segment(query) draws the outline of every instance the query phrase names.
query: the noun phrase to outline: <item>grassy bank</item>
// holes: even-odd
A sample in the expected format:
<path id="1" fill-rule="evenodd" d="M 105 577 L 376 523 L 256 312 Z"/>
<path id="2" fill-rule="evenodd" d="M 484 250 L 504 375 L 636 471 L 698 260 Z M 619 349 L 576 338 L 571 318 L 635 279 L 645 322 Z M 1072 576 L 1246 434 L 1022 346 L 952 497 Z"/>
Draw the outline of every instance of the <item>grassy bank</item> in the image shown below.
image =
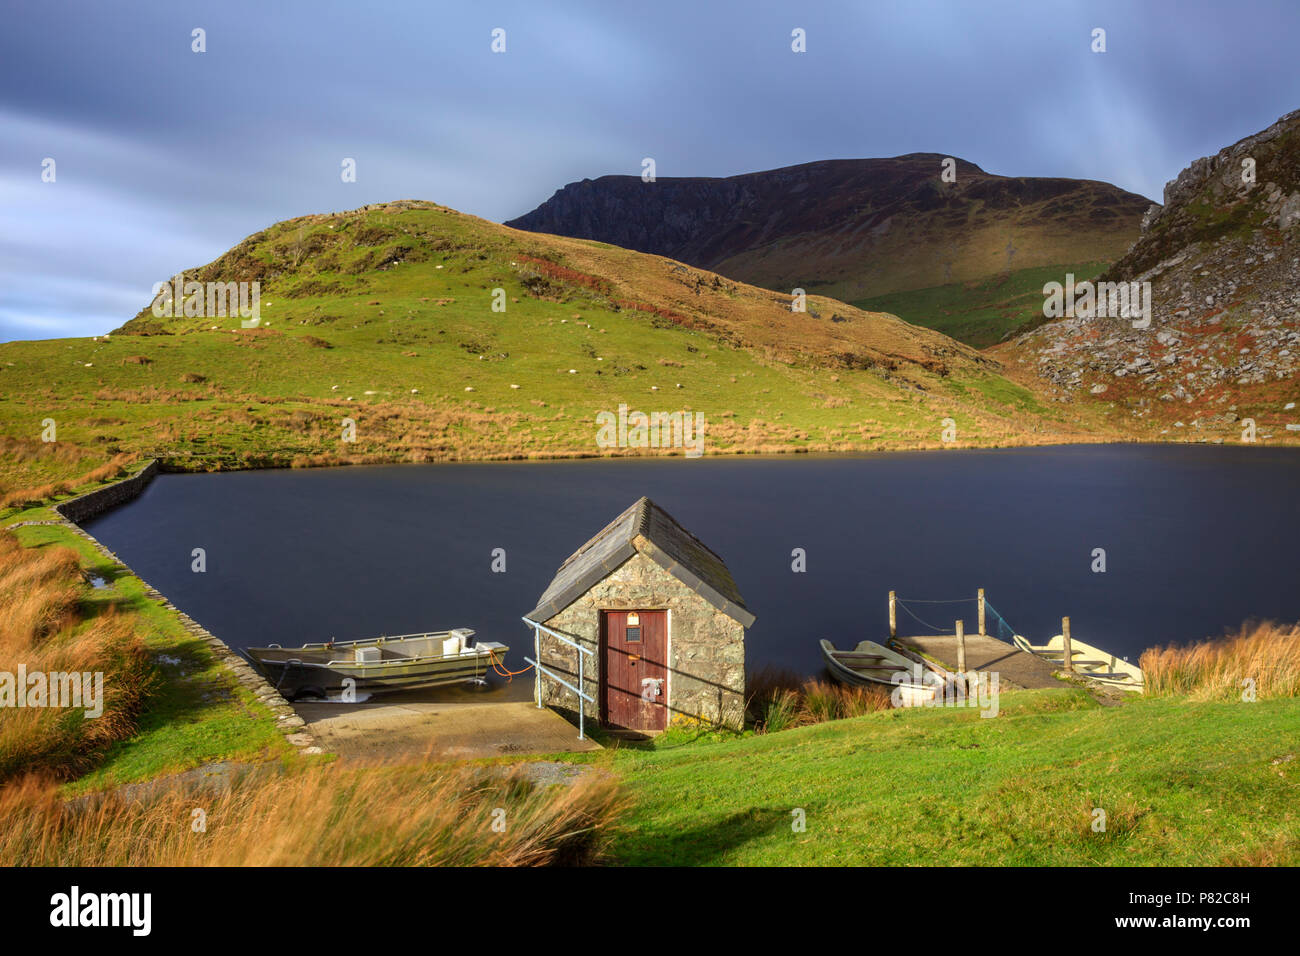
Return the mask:
<path id="1" fill-rule="evenodd" d="M 633 805 L 612 849 L 616 862 L 629 865 L 1187 865 L 1300 863 L 1300 772 L 1294 758 L 1300 733 L 1300 700 L 1293 698 L 1231 703 L 1174 698 L 1133 700 L 1121 707 L 1102 707 L 1081 689 L 1003 692 L 999 717 L 983 719 L 975 709 L 926 709 L 885 712 L 763 735 L 645 751 L 623 749 L 605 757 L 624 777 Z M 1106 811 L 1106 831 L 1093 831 L 1096 808 Z M 791 829 L 800 809 L 807 819 L 804 832 Z"/>
<path id="2" fill-rule="evenodd" d="M 835 682 L 804 678 L 788 669 L 762 668 L 746 675 L 746 715 L 748 724 L 760 733 L 775 733 L 794 727 L 853 717 L 891 709 L 890 689 L 877 685 L 867 687 L 851 687 Z"/>
<path id="3" fill-rule="evenodd" d="M 19 663 L 32 670 L 103 671 L 106 705 L 104 716 L 85 720 L 78 710 L 0 708 L 0 780 L 34 772 L 64 782 L 65 792 L 80 792 L 187 770 L 215 760 L 263 760 L 286 756 L 290 751 L 270 711 L 233 680 L 204 643 L 189 633 L 174 613 L 147 594 L 143 583 L 126 569 L 101 555 L 91 544 L 63 525 L 36 525 L 0 533 L 0 604 L 6 609 L 0 641 L 0 671 L 16 672 Z"/>

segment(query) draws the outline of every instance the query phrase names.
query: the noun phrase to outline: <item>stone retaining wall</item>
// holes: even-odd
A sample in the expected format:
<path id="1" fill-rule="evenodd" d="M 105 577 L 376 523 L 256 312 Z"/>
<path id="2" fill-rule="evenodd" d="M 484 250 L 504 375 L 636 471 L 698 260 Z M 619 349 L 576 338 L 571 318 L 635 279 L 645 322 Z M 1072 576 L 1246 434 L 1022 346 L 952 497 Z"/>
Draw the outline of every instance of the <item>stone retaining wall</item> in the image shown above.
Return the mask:
<path id="1" fill-rule="evenodd" d="M 174 613 L 186 631 L 203 642 L 240 685 L 248 690 L 275 715 L 277 726 L 284 734 L 287 741 L 301 752 L 310 754 L 323 752 L 311 734 L 305 731 L 305 722 L 284 699 L 246 659 L 179 609 L 122 561 L 117 555 L 75 523 L 102 513 L 139 495 L 158 472 L 158 461 L 152 460 L 136 475 L 55 506 L 55 510 L 65 519 L 60 522 L 38 522 L 44 524 L 63 524 L 71 531 L 88 542 L 105 557 L 124 568 L 141 581 L 146 595 Z"/>
<path id="2" fill-rule="evenodd" d="M 168 599 L 132 570 L 113 552 L 91 535 L 71 522 L 65 522 L 68 529 L 90 543 L 103 555 L 125 569 L 140 580 L 147 597 L 158 602 L 177 617 L 186 631 L 203 642 L 217 659 L 232 675 L 239 684 L 247 689 L 275 715 L 278 727 L 284 734 L 288 742 L 303 753 L 319 753 L 324 752 L 312 736 L 304 730 L 305 722 L 285 699 L 240 655 L 178 608 Z"/>
<path id="3" fill-rule="evenodd" d="M 120 504 L 138 497 L 159 471 L 159 462 L 155 459 L 150 461 L 136 475 L 53 506 L 55 511 L 71 522 L 81 522 L 98 515 Z"/>

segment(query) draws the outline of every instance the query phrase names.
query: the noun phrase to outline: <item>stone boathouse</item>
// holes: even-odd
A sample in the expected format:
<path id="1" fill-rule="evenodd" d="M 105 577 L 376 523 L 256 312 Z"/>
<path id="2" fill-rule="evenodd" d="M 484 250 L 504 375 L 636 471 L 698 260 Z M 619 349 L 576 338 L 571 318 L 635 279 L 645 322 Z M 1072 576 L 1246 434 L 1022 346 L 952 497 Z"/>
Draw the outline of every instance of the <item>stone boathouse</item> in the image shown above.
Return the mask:
<path id="1" fill-rule="evenodd" d="M 665 729 L 671 722 L 694 721 L 742 729 L 745 682 L 745 631 L 754 621 L 722 559 L 648 498 L 642 497 L 566 560 L 527 618 L 591 650 L 583 662 L 583 689 L 592 700 L 583 704 L 585 716 L 608 728 L 651 732 Z M 574 686 L 578 686 L 578 650 L 540 629 L 536 660 Z M 540 670 L 536 676 L 541 702 L 575 714 L 579 698 Z"/>

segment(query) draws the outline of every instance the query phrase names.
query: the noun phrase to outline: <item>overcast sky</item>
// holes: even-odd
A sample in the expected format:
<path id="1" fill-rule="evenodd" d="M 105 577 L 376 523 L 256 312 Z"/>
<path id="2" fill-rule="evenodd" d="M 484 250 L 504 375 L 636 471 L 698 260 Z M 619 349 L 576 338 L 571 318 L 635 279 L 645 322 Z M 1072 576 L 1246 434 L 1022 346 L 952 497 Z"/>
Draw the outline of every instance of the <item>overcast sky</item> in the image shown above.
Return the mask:
<path id="1" fill-rule="evenodd" d="M 613 2 L 442 3 L 420 2 L 127 2 L 42 0 L 8 5 L 0 35 L 0 340 L 90 335 L 113 329 L 148 303 L 153 282 L 211 260 L 248 235 L 284 218 L 400 198 L 430 199 L 498 222 L 525 213 L 568 182 L 611 173 L 639 174 L 642 157 L 655 157 L 659 176 L 722 176 L 824 159 L 889 156 L 919 151 L 959 156 L 993 173 L 1102 179 L 1153 198 L 1189 162 L 1263 128 L 1300 105 L 1300 4 L 1294 0 L 1222 2 L 923 2 Z M 343 158 L 357 161 L 357 183 L 340 182 Z M 791 30 L 806 30 L 807 53 L 791 52 Z M 1092 30 L 1105 28 L 1107 53 L 1091 53 Z M 191 30 L 206 30 L 206 53 L 191 52 Z M 506 30 L 506 53 L 491 52 L 492 30 Z M 41 182 L 46 157 L 56 160 L 56 182 Z"/>

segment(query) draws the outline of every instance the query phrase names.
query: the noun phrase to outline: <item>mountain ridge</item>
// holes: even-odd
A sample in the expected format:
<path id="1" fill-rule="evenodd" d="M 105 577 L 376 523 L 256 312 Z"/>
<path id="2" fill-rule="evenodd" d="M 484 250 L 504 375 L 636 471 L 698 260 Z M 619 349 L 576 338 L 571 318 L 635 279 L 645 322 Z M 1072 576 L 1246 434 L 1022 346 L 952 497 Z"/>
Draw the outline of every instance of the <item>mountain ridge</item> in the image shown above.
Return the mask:
<path id="1" fill-rule="evenodd" d="M 506 223 L 520 229 L 592 239 L 677 259 L 747 283 L 784 292 L 800 288 L 859 304 L 873 297 L 983 279 L 1019 269 L 1089 261 L 1110 262 L 1124 253 L 1136 238 L 1150 200 L 1099 181 L 991 175 L 975 164 L 953 156 L 956 182 L 942 182 L 944 155 L 936 153 L 912 153 L 888 158 L 819 161 L 727 177 L 661 177 L 649 184 L 634 176 L 606 176 L 566 185 L 535 209 Z M 930 317 L 922 311 L 902 316 L 915 324 L 931 325 Z"/>

